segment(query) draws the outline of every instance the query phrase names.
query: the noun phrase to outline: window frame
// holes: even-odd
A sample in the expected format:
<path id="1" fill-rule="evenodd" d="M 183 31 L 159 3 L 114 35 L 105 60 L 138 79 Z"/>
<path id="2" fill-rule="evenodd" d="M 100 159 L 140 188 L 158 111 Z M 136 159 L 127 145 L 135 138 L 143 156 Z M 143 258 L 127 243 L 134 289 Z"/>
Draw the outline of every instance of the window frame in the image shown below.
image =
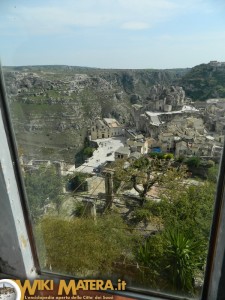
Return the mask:
<path id="1" fill-rule="evenodd" d="M 15 233 L 20 239 L 19 232 L 23 237 L 24 241 L 26 241 L 27 245 L 27 250 L 30 256 L 31 256 L 31 260 L 28 264 L 24 261 L 20 262 L 21 265 L 24 265 L 25 269 L 25 275 L 35 277 L 42 273 L 41 272 L 39 261 L 36 248 L 32 225 L 31 215 L 29 211 L 27 198 L 26 197 L 25 188 L 23 182 L 21 170 L 20 170 L 18 154 L 17 150 L 16 143 L 11 122 L 8 104 L 6 100 L 7 99 L 4 80 L 3 71 L 0 63 L 0 120 L 3 126 L 3 138 L 5 138 L 2 145 L 5 149 L 6 157 L 0 157 L 0 161 L 1 165 L 5 163 L 9 168 L 12 167 L 11 172 L 11 177 L 7 179 L 7 175 L 1 166 L 0 172 L 4 179 L 5 183 L 10 180 L 16 184 L 16 192 L 18 192 L 18 199 L 12 199 L 10 194 L 8 194 L 8 198 L 9 202 L 11 202 L 19 200 L 19 205 L 16 209 L 10 205 L 11 207 L 11 212 L 13 216 L 15 225 Z M 24 249 L 24 245 L 21 243 L 19 244 L 21 253 L 23 253 Z M 20 270 L 16 270 L 9 275 L 15 276 L 18 273 L 20 273 Z M 20 229 L 18 223 L 23 223 L 24 227 Z M 22 219 L 18 220 L 14 216 L 19 215 Z M 4 226 L 0 219 L 0 227 Z M 14 251 L 12 251 L 11 256 L 15 255 Z M 0 258 L 2 254 L 0 250 Z M 15 269 L 14 265 L 11 267 Z M 1 264 L 0 267 L 1 270 Z"/>
<path id="2" fill-rule="evenodd" d="M 223 284 L 225 280 L 225 209 L 225 148 L 224 146 L 220 165 L 220 169 L 215 202 L 208 252 L 207 262 L 201 298 L 201 300 L 223 300 Z M 11 174 L 15 181 L 18 192 L 18 199 L 8 199 L 8 201 L 19 201 L 22 219 L 20 220 L 24 224 L 25 228 L 24 235 L 27 240 L 33 266 L 33 271 L 32 276 L 36 277 L 40 276 L 44 278 L 67 279 L 76 279 L 75 277 L 67 276 L 61 275 L 63 274 L 52 273 L 41 270 L 38 258 L 32 224 L 31 216 L 19 164 L 19 159 L 13 129 L 11 122 L 10 115 L 5 88 L 3 72 L 0 65 L 0 120 L 2 120 L 5 136 L 7 142 L 4 146 L 9 155 L 13 173 Z M 175 299 L 189 299 L 186 297 L 181 297 L 174 295 L 164 294 L 160 292 L 130 287 L 126 291 L 120 292 L 112 292 L 115 294 L 138 299 Z M 16 277 L 18 273 L 17 270 L 7 273 L 8 276 Z M 31 274 L 30 269 L 27 267 L 25 275 L 30 276 Z M 7 182 L 6 175 L 0 167 L 0 171 Z M 26 269 L 26 263 L 23 256 L 22 261 Z M 2 163 L 2 157 L 0 157 L 0 163 Z M 16 223 L 14 210 L 14 222 Z M 20 245 L 21 251 L 23 251 L 21 243 Z M 2 224 L 0 219 L 0 226 L 5 224 Z M 11 207 L 12 213 L 13 211 L 13 207 Z M 1 247 L 0 249 L 0 257 L 1 255 Z M 14 254 L 12 250 L 12 256 Z M 18 231 L 16 233 L 18 236 Z"/>

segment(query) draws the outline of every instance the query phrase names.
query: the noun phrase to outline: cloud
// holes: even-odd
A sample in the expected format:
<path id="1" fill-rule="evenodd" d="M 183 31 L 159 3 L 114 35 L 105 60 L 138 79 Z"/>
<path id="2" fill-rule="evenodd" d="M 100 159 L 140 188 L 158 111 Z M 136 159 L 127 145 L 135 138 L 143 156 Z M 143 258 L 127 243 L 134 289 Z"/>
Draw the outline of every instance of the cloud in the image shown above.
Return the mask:
<path id="1" fill-rule="evenodd" d="M 174 17 L 193 11 L 199 11 L 199 13 L 209 12 L 211 7 L 210 0 L 191 0 L 187 1 L 173 0 L 83 0 L 66 0 L 62 1 L 56 0 L 47 0 L 31 1 L 15 0 L 16 6 L 11 4 L 11 9 L 6 12 L 11 16 L 8 19 L 3 17 L 3 21 L 1 21 L 1 27 L 7 32 L 12 31 L 13 25 L 15 34 L 18 28 L 22 29 L 33 35 L 46 35 L 53 34 L 77 32 L 82 28 L 94 28 L 101 27 L 105 29 L 109 28 L 117 30 L 121 29 L 140 30 L 156 27 L 158 24 L 166 22 Z M 4 0 L 4 7 L 7 2 Z"/>
<path id="2" fill-rule="evenodd" d="M 150 27 L 148 23 L 142 22 L 125 22 L 127 23 L 123 23 L 121 27 L 123 29 L 135 30 L 139 30 L 148 29 Z"/>
<path id="3" fill-rule="evenodd" d="M 86 28 L 103 26 L 111 22 L 115 21 L 116 17 L 113 13 L 102 10 L 92 9 L 91 5 L 87 5 L 88 0 L 86 1 L 86 5 L 82 5 L 79 1 L 70 2 L 65 0 L 63 4 L 55 2 L 55 5 L 51 6 L 51 1 L 45 1 L 45 3 L 41 3 L 41 1 L 34 6 L 30 4 L 26 5 L 17 5 L 15 9 L 8 10 L 6 14 L 2 16 L 0 28 L 6 32 L 13 32 L 13 28 L 15 33 L 21 28 L 25 31 L 33 35 L 41 35 L 56 34 L 70 32 L 76 28 Z M 1 10 L 1 3 L 0 8 Z"/>
<path id="4" fill-rule="evenodd" d="M 176 7 L 173 0 L 159 0 L 155 1 L 149 0 L 110 0 L 106 1 L 98 0 L 89 0 L 77 1 L 65 0 L 61 3 L 55 0 L 55 4 L 49 0 L 44 2 L 40 1 L 35 5 L 17 5 L 16 9 L 11 11 L 15 26 L 24 28 L 32 34 L 45 34 L 43 35 L 63 33 L 82 28 L 94 28 L 99 27 L 119 29 L 142 30 L 154 26 L 154 25 L 167 19 Z"/>

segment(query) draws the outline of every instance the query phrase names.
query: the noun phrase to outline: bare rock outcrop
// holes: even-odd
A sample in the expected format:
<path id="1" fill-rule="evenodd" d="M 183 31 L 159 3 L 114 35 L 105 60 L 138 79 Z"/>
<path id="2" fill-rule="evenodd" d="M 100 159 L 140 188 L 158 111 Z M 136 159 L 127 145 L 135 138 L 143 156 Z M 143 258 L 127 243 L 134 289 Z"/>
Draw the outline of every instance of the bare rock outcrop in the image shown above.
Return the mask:
<path id="1" fill-rule="evenodd" d="M 171 111 L 172 110 L 182 107 L 185 101 L 185 92 L 182 87 L 177 86 L 173 86 L 173 85 L 169 86 L 158 84 L 157 84 L 152 87 L 151 86 L 150 92 L 148 98 L 147 96 L 148 103 L 147 105 L 149 109 L 157 109 L 157 103 L 160 108 L 166 105 L 171 107 Z"/>

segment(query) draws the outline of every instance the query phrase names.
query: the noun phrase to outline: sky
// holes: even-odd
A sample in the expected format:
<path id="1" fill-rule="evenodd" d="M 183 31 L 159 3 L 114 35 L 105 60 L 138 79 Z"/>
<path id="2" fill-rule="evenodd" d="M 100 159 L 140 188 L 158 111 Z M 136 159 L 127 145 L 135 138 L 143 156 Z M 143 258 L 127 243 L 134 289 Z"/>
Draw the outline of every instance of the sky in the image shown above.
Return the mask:
<path id="1" fill-rule="evenodd" d="M 207 63 L 212 60 L 225 61 L 225 0 L 88 0 L 0 0 L 0 57 L 2 64 L 14 66 L 23 65 L 66 65 L 105 68 L 136 69 L 150 69 L 182 68 L 191 67 L 203 63 Z"/>
<path id="2" fill-rule="evenodd" d="M 0 288 L 3 288 L 4 286 L 7 287 L 11 287 L 12 289 L 12 285 L 8 283 L 0 283 Z"/>

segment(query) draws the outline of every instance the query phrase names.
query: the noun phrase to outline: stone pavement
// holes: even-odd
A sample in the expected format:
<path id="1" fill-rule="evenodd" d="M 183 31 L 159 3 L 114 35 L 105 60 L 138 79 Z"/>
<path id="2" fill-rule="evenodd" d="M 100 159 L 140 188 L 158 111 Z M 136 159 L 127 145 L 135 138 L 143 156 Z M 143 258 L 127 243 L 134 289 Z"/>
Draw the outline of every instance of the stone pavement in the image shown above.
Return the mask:
<path id="1" fill-rule="evenodd" d="M 113 161 L 115 160 L 115 156 L 114 154 L 117 149 L 125 144 L 125 138 L 123 137 L 115 137 L 111 138 L 101 139 L 95 140 L 98 144 L 98 149 L 94 151 L 93 156 L 87 160 L 86 161 L 83 165 L 79 166 L 75 171 L 77 172 L 90 173 L 95 173 L 94 170 L 103 164 L 108 161 Z"/>

